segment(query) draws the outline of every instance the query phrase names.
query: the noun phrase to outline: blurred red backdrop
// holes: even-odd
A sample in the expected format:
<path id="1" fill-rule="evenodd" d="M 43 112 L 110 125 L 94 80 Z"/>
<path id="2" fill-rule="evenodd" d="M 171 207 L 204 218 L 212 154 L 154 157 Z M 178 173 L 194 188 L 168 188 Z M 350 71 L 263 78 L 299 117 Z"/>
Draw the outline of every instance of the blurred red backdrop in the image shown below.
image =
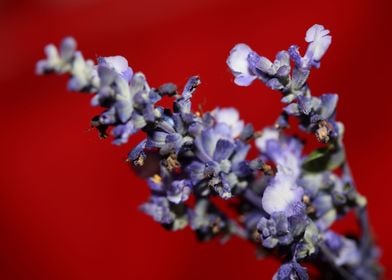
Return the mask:
<path id="1" fill-rule="evenodd" d="M 199 74 L 203 80 L 194 100 L 208 109 L 218 106 L 237 106 L 244 119 L 261 127 L 272 123 L 280 110 L 279 96 L 258 83 L 246 89 L 235 86 L 225 63 L 228 52 L 236 42 L 246 42 L 259 52 L 269 57 L 293 43 L 303 44 L 304 32 L 314 23 L 323 24 L 332 31 L 333 43 L 322 63 L 321 69 L 313 72 L 311 80 L 313 93 L 336 92 L 340 94 L 338 116 L 346 125 L 346 143 L 353 170 L 361 192 L 368 197 L 371 221 L 383 254 L 382 261 L 387 271 L 385 278 L 392 278 L 388 269 L 392 267 L 392 229 L 389 223 L 392 207 L 391 152 L 390 145 L 392 136 L 390 110 L 392 98 L 389 88 L 391 63 L 391 8 L 388 1 L 337 0 L 323 1 L 230 1 L 226 0 L 170 1 L 49 0 L 23 1 L 1 0 L 0 5 L 0 87 L 1 102 L 0 120 L 2 131 L 0 142 L 0 279 L 270 279 L 279 264 L 271 260 L 256 260 L 252 246 L 238 239 L 231 240 L 223 247 L 217 242 L 199 244 L 189 230 L 175 233 L 167 232 L 136 209 L 148 196 L 146 184 L 132 173 L 124 162 L 127 152 L 136 141 L 121 147 L 112 146 L 109 140 L 99 140 L 95 131 L 89 131 L 89 121 L 96 111 L 89 107 L 89 97 L 65 92 L 66 77 L 38 77 L 34 75 L 34 63 L 43 56 L 42 48 L 49 42 L 59 42 L 64 35 L 74 35 L 87 58 L 120 54 L 126 56 L 133 69 L 143 71 L 153 87 L 169 81 L 182 85 L 190 75 Z"/>

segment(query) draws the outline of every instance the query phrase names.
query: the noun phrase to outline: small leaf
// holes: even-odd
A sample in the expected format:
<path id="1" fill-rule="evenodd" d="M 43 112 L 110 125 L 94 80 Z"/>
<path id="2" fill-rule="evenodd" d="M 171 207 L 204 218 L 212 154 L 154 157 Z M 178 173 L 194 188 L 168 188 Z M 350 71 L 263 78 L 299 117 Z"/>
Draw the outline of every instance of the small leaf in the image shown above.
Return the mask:
<path id="1" fill-rule="evenodd" d="M 304 161 L 302 167 L 305 171 L 317 173 L 318 172 L 322 172 L 326 170 L 333 170 L 339 167 L 344 163 L 345 157 L 344 153 L 342 149 L 336 149 L 328 147 L 324 147 L 317 149 L 310 154 Z"/>

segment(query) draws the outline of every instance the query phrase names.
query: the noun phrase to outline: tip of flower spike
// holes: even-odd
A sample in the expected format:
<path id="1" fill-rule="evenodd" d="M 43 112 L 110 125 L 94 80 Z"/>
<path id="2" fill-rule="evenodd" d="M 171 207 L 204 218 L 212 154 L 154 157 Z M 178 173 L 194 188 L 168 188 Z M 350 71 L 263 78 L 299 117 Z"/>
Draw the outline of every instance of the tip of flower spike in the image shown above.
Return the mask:
<path id="1" fill-rule="evenodd" d="M 63 56 L 72 56 L 75 51 L 76 51 L 77 47 L 77 43 L 75 39 L 73 37 L 69 36 L 63 39 L 60 46 L 60 51 Z"/>
<path id="2" fill-rule="evenodd" d="M 187 96 L 192 94 L 195 90 L 201 83 L 200 77 L 197 75 L 190 77 L 187 82 L 185 86 L 182 94 Z"/>
<path id="3" fill-rule="evenodd" d="M 329 34 L 330 32 L 329 30 L 324 28 L 324 26 L 316 24 L 309 28 L 306 34 L 305 41 L 309 43 L 307 51 L 305 55 L 305 59 L 307 62 L 308 66 L 312 66 L 318 68 L 319 68 L 321 59 L 324 55 L 331 44 L 332 38 Z"/>
<path id="4" fill-rule="evenodd" d="M 318 24 L 315 24 L 307 30 L 306 34 L 305 41 L 309 43 L 317 40 L 320 38 L 325 36 L 329 34 L 331 32 L 327 29 L 324 29 L 326 28 L 322 25 Z"/>

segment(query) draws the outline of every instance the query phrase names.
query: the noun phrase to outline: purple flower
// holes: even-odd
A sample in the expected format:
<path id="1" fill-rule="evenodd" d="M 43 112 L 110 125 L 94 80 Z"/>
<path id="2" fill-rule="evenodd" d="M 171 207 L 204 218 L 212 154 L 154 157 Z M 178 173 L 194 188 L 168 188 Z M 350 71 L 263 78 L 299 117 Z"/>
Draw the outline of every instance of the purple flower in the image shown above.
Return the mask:
<path id="1" fill-rule="evenodd" d="M 290 55 L 295 62 L 297 67 L 305 69 L 309 69 L 312 67 L 318 68 L 320 65 L 320 60 L 324 55 L 328 48 L 331 43 L 331 36 L 327 34 L 329 34 L 329 30 L 326 29 L 321 25 L 316 24 L 309 28 L 306 34 L 305 41 L 309 43 L 307 50 L 304 56 L 305 57 L 301 57 L 298 46 L 294 45 L 290 47 L 289 51 Z"/>
<path id="2" fill-rule="evenodd" d="M 197 76 L 193 76 L 188 79 L 188 80 L 185 86 L 181 95 L 181 96 L 176 99 L 174 108 L 176 112 L 180 112 L 183 114 L 190 114 L 191 112 L 191 100 L 192 96 L 196 89 L 201 83 L 200 78 Z"/>
<path id="3" fill-rule="evenodd" d="M 328 35 L 330 31 L 324 28 L 324 26 L 318 24 L 314 24 L 310 29 L 309 28 L 306 34 L 305 41 L 309 43 L 309 45 L 305 57 L 310 61 L 319 62 L 327 50 L 331 42 L 332 36 Z"/>
<path id="4" fill-rule="evenodd" d="M 155 123 L 157 129 L 148 135 L 147 144 L 147 148 L 158 148 L 161 155 L 168 155 L 173 154 L 177 155 L 183 149 L 190 148 L 193 143 L 193 138 L 189 135 L 189 131 L 185 129 L 186 125 L 180 113 L 174 113 L 170 116 L 162 115 Z"/>
<path id="5" fill-rule="evenodd" d="M 67 37 L 62 40 L 60 45 L 60 49 L 58 50 L 55 45 L 51 44 L 45 47 L 45 51 L 47 58 L 39 61 L 36 66 L 36 74 L 43 74 L 49 72 L 54 72 L 60 74 L 70 71 L 71 67 L 71 62 L 75 55 L 77 45 L 75 39 L 71 37 Z"/>
<path id="6" fill-rule="evenodd" d="M 205 199 L 199 199 L 193 209 L 189 209 L 188 213 L 189 221 L 191 229 L 196 232 L 197 236 L 200 240 L 204 241 L 208 240 L 217 235 L 221 233 L 227 233 L 229 224 L 228 226 L 227 218 L 221 213 L 218 210 L 209 200 Z"/>
<path id="7" fill-rule="evenodd" d="M 138 131 L 138 129 L 135 125 L 135 120 L 131 120 L 127 122 L 128 123 L 118 125 L 114 128 L 112 132 L 115 139 L 113 142 L 114 144 L 119 145 L 124 144 L 128 142 L 129 137 Z M 142 124 L 139 128 L 144 126 L 145 124 L 144 119 L 142 123 Z"/>
<path id="8" fill-rule="evenodd" d="M 129 83 L 123 76 L 130 72 L 129 67 L 120 73 L 116 72 L 128 65 L 119 57 L 113 57 L 116 59 L 101 59 L 101 63 L 98 67 L 98 73 L 101 83 L 100 88 L 95 96 L 91 100 L 92 105 L 97 106 L 109 107 L 109 109 L 102 113 L 99 119 L 102 124 L 107 125 L 114 125 L 113 135 L 115 136 L 114 144 L 122 144 L 127 142 L 130 135 L 135 133 L 142 128 L 149 122 L 154 122 L 156 118 L 161 117 L 161 111 L 153 106 L 161 98 L 157 91 L 149 87 L 143 74 L 139 72 L 132 75 Z M 118 63 L 113 66 L 114 62 Z"/>
<path id="9" fill-rule="evenodd" d="M 276 211 L 271 214 L 269 218 L 263 217 L 260 219 L 257 225 L 257 229 L 261 235 L 262 241 L 263 246 L 267 248 L 273 248 L 278 245 L 288 245 L 290 244 L 295 240 L 293 239 L 300 236 L 304 233 L 305 229 L 309 222 L 305 210 L 305 206 L 301 203 L 297 203 L 293 208 L 292 214 L 291 212 L 288 216 L 286 212 L 280 211 L 281 212 Z"/>
<path id="10" fill-rule="evenodd" d="M 128 66 L 128 62 L 124 57 L 120 56 L 112 56 L 110 57 L 102 57 L 98 58 L 98 64 L 101 65 L 105 66 L 113 70 L 117 73 L 124 79 L 129 82 L 131 78 L 133 74 L 133 73 L 132 69 Z"/>
<path id="11" fill-rule="evenodd" d="M 244 44 L 237 44 L 231 51 L 227 60 L 227 63 L 235 77 L 234 81 L 237 85 L 244 86 L 248 86 L 257 78 L 264 82 L 269 87 L 276 90 L 285 90 L 289 82 L 290 66 L 290 57 L 287 51 L 282 51 L 278 53 L 274 62 L 272 62 L 267 58 L 259 55 L 248 46 Z"/>
<path id="12" fill-rule="evenodd" d="M 237 186 L 244 187 L 243 183 L 239 182 L 240 169 L 239 164 L 244 161 L 250 146 L 241 143 L 232 139 L 232 130 L 225 124 L 217 123 L 217 124 L 202 131 L 200 135 L 196 136 L 195 141 L 196 155 L 198 160 L 192 162 L 187 168 L 193 185 L 196 185 L 203 181 L 207 181 L 208 185 L 214 189 L 221 197 L 226 199 L 231 197 L 233 188 Z M 239 171 L 237 174 L 235 171 Z"/>
<path id="13" fill-rule="evenodd" d="M 226 62 L 235 77 L 234 81 L 237 85 L 242 86 L 247 86 L 251 84 L 257 77 L 254 73 L 252 73 L 249 67 L 248 57 L 252 50 L 248 45 L 244 44 L 237 44 L 230 52 L 229 56 Z"/>
<path id="14" fill-rule="evenodd" d="M 150 216 L 154 219 L 154 221 L 158 222 L 162 224 L 170 224 L 174 222 L 176 217 L 174 213 L 172 212 L 170 208 L 169 201 L 164 197 L 152 196 L 149 201 L 145 203 L 141 206 L 141 210 L 146 214 Z"/>
<path id="15" fill-rule="evenodd" d="M 282 137 L 278 131 L 274 129 L 264 129 L 262 136 L 256 139 L 256 146 L 260 149 L 262 153 L 275 163 L 277 167 L 277 173 L 265 190 L 262 199 L 262 204 L 265 211 L 270 214 L 274 212 L 285 212 L 287 216 L 293 215 L 294 206 L 302 201 L 303 189 L 296 184 L 301 171 L 301 152 L 302 148 L 297 140 L 288 138 Z"/>
<path id="16" fill-rule="evenodd" d="M 167 196 L 168 200 L 176 204 L 178 204 L 188 200 L 189 196 L 191 192 L 192 188 L 191 182 L 188 180 L 177 180 L 172 182 L 167 191 Z"/>
<path id="17" fill-rule="evenodd" d="M 244 128 L 244 123 L 243 121 L 239 119 L 239 115 L 238 111 L 234 108 L 217 108 L 211 112 L 211 115 L 215 118 L 216 122 L 223 125 L 227 125 L 228 127 L 231 131 L 231 137 L 234 138 L 238 137 L 241 133 Z"/>
<path id="18" fill-rule="evenodd" d="M 352 240 L 332 232 L 328 231 L 325 235 L 325 240 L 326 244 L 331 250 L 335 254 L 336 258 L 335 257 L 334 261 L 337 266 L 341 266 L 345 265 L 352 266 L 358 265 L 361 260 L 360 252 L 358 250 L 356 243 Z"/>
<path id="19" fill-rule="evenodd" d="M 189 197 L 191 193 L 192 189 L 192 185 L 190 181 L 186 179 L 180 180 L 174 180 L 169 171 L 165 168 L 161 167 L 160 175 L 156 174 L 148 179 L 148 184 L 153 193 L 157 195 L 164 196 L 171 202 L 175 204 L 179 204 L 185 202 Z"/>
<path id="20" fill-rule="evenodd" d="M 289 84 L 290 64 L 290 57 L 287 51 L 279 51 L 274 62 L 271 62 L 268 58 L 261 56 L 254 52 L 250 53 L 248 58 L 249 66 L 253 73 L 261 80 L 270 88 L 275 90 L 286 91 Z"/>
<path id="21" fill-rule="evenodd" d="M 295 261 L 291 261 L 291 262 L 283 264 L 279 269 L 277 273 L 274 275 L 273 280 L 290 280 L 294 279 L 303 280 L 308 280 L 309 278 L 306 269 L 301 266 Z"/>

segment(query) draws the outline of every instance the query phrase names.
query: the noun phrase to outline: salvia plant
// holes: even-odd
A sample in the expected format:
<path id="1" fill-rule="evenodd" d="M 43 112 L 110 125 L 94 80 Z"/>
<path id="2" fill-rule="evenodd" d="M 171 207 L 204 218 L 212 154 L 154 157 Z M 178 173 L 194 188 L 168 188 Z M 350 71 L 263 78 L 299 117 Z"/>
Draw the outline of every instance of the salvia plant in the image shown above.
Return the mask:
<path id="1" fill-rule="evenodd" d="M 295 44 L 278 53 L 273 61 L 253 51 L 247 44 L 237 44 L 230 52 L 226 63 L 234 75 L 234 83 L 240 86 L 248 86 L 256 80 L 281 93 L 283 109 L 275 124 L 260 130 L 254 130 L 253 126 L 243 122 L 235 108 L 217 108 L 210 112 L 191 111 L 191 99 L 201 80 L 196 76 L 190 77 L 181 91 L 171 82 L 155 88 L 149 86 L 143 73 L 133 71 L 123 56 L 99 57 L 97 63 L 85 59 L 77 49 L 75 40 L 70 37 L 64 39 L 58 48 L 51 44 L 45 48 L 46 58 L 36 63 L 37 74 L 69 74 L 68 90 L 92 94 L 91 105 L 104 107 L 103 112 L 92 119 L 91 125 L 98 130 L 100 137 L 113 136 L 113 143 L 118 145 L 127 143 L 129 137 L 140 130 L 147 136 L 128 154 L 128 162 L 145 177 L 151 193 L 150 199 L 141 206 L 141 210 L 166 229 L 174 231 L 190 227 L 200 241 L 207 241 L 219 236 L 223 240 L 234 235 L 254 243 L 262 254 L 278 257 L 283 263 L 272 279 L 308 279 L 308 267 L 317 268 L 324 279 L 378 279 L 381 271 L 378 262 L 379 252 L 372 239 L 367 216 L 366 199 L 358 193 L 347 161 L 343 141 L 344 125 L 336 119 L 337 94 L 312 95 L 307 81 L 312 68 L 320 68 L 320 62 L 331 42 L 330 31 L 317 24 L 307 30 L 305 41 L 309 44 L 303 56 Z M 350 213 L 355 213 L 360 227 L 359 234 L 342 234 L 332 230 L 330 226 Z M 305 141 L 291 133 L 293 126 L 313 136 L 319 148 L 308 154 L 303 151 Z M 156 105 L 162 98 L 172 98 L 172 109 Z M 251 145 L 255 145 L 259 153 L 253 159 L 248 156 Z M 226 213 L 231 208 L 235 210 L 236 215 Z"/>

